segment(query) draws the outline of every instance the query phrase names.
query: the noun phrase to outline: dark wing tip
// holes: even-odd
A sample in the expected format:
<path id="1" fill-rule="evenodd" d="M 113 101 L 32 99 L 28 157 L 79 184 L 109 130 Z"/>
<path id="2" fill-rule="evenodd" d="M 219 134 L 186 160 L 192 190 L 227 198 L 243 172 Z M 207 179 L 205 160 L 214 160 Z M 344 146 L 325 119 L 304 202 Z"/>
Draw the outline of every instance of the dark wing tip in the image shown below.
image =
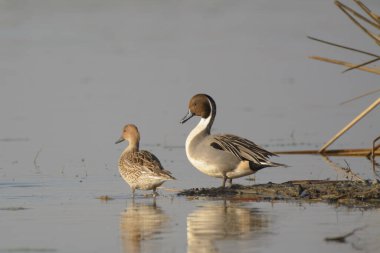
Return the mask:
<path id="1" fill-rule="evenodd" d="M 219 150 L 223 150 L 223 149 L 218 143 L 214 142 L 213 142 L 209 145 L 212 146 L 214 148 Z"/>

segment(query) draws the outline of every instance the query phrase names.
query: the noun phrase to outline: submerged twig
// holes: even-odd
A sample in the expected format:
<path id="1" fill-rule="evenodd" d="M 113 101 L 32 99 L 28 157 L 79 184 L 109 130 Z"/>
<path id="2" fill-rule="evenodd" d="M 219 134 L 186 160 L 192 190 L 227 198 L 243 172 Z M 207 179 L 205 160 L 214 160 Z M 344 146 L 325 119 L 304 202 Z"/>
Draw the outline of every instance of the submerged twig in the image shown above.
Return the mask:
<path id="1" fill-rule="evenodd" d="M 107 195 L 103 195 L 95 198 L 105 202 L 115 199 Z"/>
<path id="2" fill-rule="evenodd" d="M 325 241 L 333 241 L 343 243 L 345 243 L 347 238 L 353 235 L 358 231 L 362 230 L 367 227 L 366 225 L 358 228 L 353 229 L 351 232 L 350 232 L 346 234 L 340 236 L 332 237 L 327 237 L 326 236 Z"/>
<path id="3" fill-rule="evenodd" d="M 37 162 L 38 157 L 40 153 L 42 150 L 42 148 L 40 148 L 38 152 L 37 152 L 33 162 L 34 164 L 35 169 L 38 174 L 41 173 L 40 169 L 39 169 L 40 167 Z"/>

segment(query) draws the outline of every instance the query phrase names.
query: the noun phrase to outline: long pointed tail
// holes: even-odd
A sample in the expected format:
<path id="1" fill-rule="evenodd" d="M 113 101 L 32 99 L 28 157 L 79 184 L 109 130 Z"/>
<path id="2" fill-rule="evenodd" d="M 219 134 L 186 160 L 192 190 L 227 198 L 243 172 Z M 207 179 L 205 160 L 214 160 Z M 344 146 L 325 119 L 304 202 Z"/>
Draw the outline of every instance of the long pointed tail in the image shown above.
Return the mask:
<path id="1" fill-rule="evenodd" d="M 285 164 L 273 162 L 271 162 L 269 166 L 272 167 L 286 167 L 284 168 L 291 167 Z"/>

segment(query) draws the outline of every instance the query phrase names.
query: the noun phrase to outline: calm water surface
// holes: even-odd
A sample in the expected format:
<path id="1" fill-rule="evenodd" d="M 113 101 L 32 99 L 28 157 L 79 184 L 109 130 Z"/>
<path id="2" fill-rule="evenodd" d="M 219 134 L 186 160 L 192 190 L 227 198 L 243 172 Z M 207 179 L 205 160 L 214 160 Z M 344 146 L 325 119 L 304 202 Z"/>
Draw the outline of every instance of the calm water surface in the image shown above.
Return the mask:
<path id="1" fill-rule="evenodd" d="M 213 131 L 239 134 L 271 150 L 316 149 L 379 96 L 373 95 L 343 106 L 338 103 L 378 87 L 378 76 L 354 71 L 342 74 L 342 68 L 310 60 L 307 56 L 318 55 L 359 62 L 367 58 L 308 40 L 309 35 L 377 53 L 378 48 L 341 13 L 330 0 L 196 1 L 110 1 L 90 0 L 68 1 L 27 0 L 15 1 L 0 0 L 0 252 L 309 252 L 379 252 L 380 214 L 378 210 L 365 211 L 318 203 L 257 202 L 251 199 L 202 199 L 194 200 L 176 196 L 176 191 L 187 188 L 220 186 L 221 182 L 200 173 L 188 163 L 183 146 L 187 135 L 196 122 L 195 118 L 185 125 L 178 123 L 187 110 L 188 99 L 195 93 L 206 92 L 213 96 L 218 106 L 218 112 Z M 140 193 L 133 200 L 129 188 L 118 175 L 117 160 L 124 146 L 114 145 L 125 123 L 134 123 L 139 126 L 142 137 L 141 147 L 155 153 L 178 180 L 166 183 L 155 200 Z M 234 182 L 242 184 L 277 182 L 299 179 L 344 179 L 333 166 L 348 166 L 362 178 L 372 178 L 369 160 L 358 158 L 331 158 L 331 162 L 316 156 L 280 156 L 276 161 L 288 164 L 289 168 L 266 169 L 258 173 L 252 182 L 242 178 Z M 378 136 L 380 111 L 376 110 L 332 147 L 368 147 L 374 137 Z M 342 244 L 325 242 L 324 237 L 341 235 L 366 225 Z M 380 12 L 378 0 L 367 0 L 367 5 Z M 114 199 L 106 203 L 96 198 L 104 194 Z"/>

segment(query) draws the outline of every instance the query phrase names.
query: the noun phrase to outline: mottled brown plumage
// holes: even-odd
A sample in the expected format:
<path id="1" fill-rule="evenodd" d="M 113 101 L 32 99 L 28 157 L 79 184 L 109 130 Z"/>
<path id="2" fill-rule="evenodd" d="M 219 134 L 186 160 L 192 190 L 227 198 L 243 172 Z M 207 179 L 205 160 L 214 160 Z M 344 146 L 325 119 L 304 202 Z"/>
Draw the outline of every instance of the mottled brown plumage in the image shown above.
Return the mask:
<path id="1" fill-rule="evenodd" d="M 135 189 L 146 190 L 153 190 L 154 194 L 156 194 L 156 188 L 161 185 L 166 181 L 175 179 L 170 172 L 164 169 L 156 156 L 149 152 L 144 150 L 139 150 L 140 133 L 135 125 L 129 124 L 124 127 L 122 137 L 115 143 L 119 143 L 125 140 L 129 141 L 129 144 L 120 156 L 118 165 L 120 174 L 129 185 L 134 195 Z"/>

